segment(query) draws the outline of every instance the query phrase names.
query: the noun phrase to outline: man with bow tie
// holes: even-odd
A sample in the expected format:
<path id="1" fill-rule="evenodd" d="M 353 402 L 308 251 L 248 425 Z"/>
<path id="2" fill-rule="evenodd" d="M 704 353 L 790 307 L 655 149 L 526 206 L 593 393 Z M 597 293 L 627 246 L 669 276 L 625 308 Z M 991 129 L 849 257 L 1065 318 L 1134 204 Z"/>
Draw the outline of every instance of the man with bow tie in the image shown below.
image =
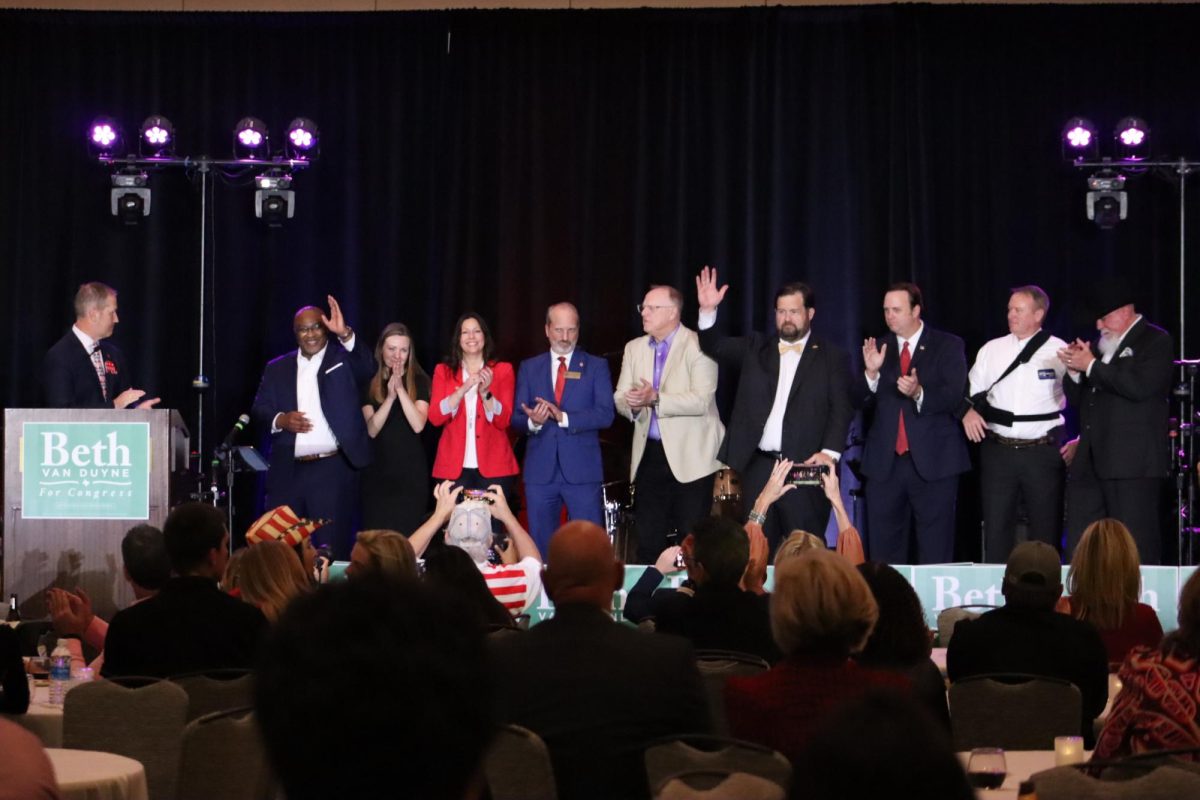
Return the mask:
<path id="1" fill-rule="evenodd" d="M 1100 518 L 1111 517 L 1121 520 L 1133 534 L 1142 564 L 1161 563 L 1160 492 L 1170 469 L 1168 441 L 1168 398 L 1172 377 L 1173 346 L 1170 334 L 1146 321 L 1136 310 L 1132 290 L 1120 279 L 1097 284 L 1092 304 L 1100 337 L 1093 345 L 1078 339 L 1058 353 L 1068 372 L 1063 387 L 1069 402 L 1078 409 L 1080 434 L 1072 454 L 1066 486 L 1068 549 L 1072 553 L 1087 525 Z"/>
<path id="2" fill-rule="evenodd" d="M 724 335 L 717 311 L 729 285 L 718 286 L 716 268 L 705 267 L 696 280 L 699 307 L 699 337 L 701 348 L 721 365 L 741 365 L 735 402 L 718 458 L 740 474 L 744 497 L 752 501 L 762 491 L 777 461 L 785 458 L 804 465 L 824 465 L 836 470 L 853 413 L 848 390 L 850 374 L 849 357 L 841 348 L 812 334 L 811 324 L 815 313 L 815 294 L 809 285 L 797 282 L 785 284 L 775 293 L 775 335 L 753 333 L 739 338 Z M 820 486 L 800 486 L 782 496 L 760 521 L 772 551 L 790 531 L 799 528 L 823 537 L 831 507 Z"/>
<path id="3" fill-rule="evenodd" d="M 76 293 L 74 303 L 76 318 L 74 326 L 45 355 L 42 372 L 45 404 L 50 408 L 150 408 L 159 402 L 159 398 L 145 398 L 145 390 L 133 388 L 121 350 L 107 341 L 119 320 L 116 290 L 100 282 L 89 282 L 81 285 Z"/>
<path id="4" fill-rule="evenodd" d="M 867 479 L 868 558 L 887 563 L 944 564 L 953 560 L 958 476 L 971 468 L 959 414 L 968 374 L 963 341 L 959 337 L 931 328 L 922 321 L 923 296 L 917 284 L 905 282 L 891 284 L 883 300 L 884 319 L 890 333 L 878 343 L 872 336 L 863 343 L 864 372 L 856 378 L 855 396 L 873 413 L 862 456 L 862 470 Z M 915 561 L 910 559 L 915 542 Z"/>
<path id="5" fill-rule="evenodd" d="M 527 435 L 524 466 L 524 476 L 530 533 L 542 553 L 547 553 L 551 536 L 559 527 L 562 508 L 566 507 L 571 520 L 586 520 L 604 526 L 602 493 L 603 471 L 598 433 L 611 426 L 614 416 L 613 386 L 607 361 L 577 348 L 580 324 L 578 310 L 571 303 L 561 302 L 547 308 L 545 331 L 551 350 L 522 362 L 519 369 L 511 425 L 518 433 Z"/>

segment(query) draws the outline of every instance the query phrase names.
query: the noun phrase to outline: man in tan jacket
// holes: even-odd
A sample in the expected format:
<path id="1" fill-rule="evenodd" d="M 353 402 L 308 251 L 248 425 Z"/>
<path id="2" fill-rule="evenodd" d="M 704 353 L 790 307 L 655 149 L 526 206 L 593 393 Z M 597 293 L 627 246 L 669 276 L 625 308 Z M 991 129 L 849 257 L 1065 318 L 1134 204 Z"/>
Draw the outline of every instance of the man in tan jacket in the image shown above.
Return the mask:
<path id="1" fill-rule="evenodd" d="M 701 352 L 696 332 L 681 324 L 682 294 L 670 286 L 652 286 L 638 308 L 647 335 L 630 341 L 625 348 L 621 370 L 614 395 L 616 410 L 634 423 L 630 478 L 634 482 L 638 561 L 649 565 L 665 547 L 670 531 L 686 533 L 694 521 L 708 513 L 712 498 L 712 475 L 722 467 L 716 456 L 724 431 L 715 404 L 717 364 Z"/>

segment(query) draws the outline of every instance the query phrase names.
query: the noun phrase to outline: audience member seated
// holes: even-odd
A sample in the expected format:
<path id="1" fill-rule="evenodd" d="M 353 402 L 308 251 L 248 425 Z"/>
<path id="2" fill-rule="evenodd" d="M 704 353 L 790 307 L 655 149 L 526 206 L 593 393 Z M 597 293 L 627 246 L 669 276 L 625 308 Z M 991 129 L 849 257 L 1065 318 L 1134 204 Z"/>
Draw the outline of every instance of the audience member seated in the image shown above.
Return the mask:
<path id="1" fill-rule="evenodd" d="M 1141 588 L 1140 565 L 1136 544 L 1125 525 L 1116 519 L 1106 518 L 1092 523 L 1084 532 L 1075 550 L 1068 576 L 1067 586 L 1070 596 L 1059 603 L 1059 608 L 1077 619 L 1091 623 L 1099 632 L 1107 653 L 1110 670 L 1115 672 L 1134 646 L 1157 647 L 1164 634 L 1155 609 L 1139 601 Z"/>
<path id="2" fill-rule="evenodd" d="M 828 550 L 827 544 L 823 539 L 812 533 L 801 530 L 795 530 L 782 542 L 776 551 L 772 564 L 777 568 L 785 561 L 802 553 L 813 550 Z"/>
<path id="3" fill-rule="evenodd" d="M 643 798 L 649 793 L 642 755 L 646 742 L 668 735 L 710 732 L 704 691 L 691 645 L 682 638 L 666 635 L 647 635 L 614 621 L 611 615 L 613 593 L 623 585 L 624 565 L 615 559 L 608 534 L 593 522 L 573 521 L 559 529 L 550 541 L 545 579 L 547 592 L 556 605 L 555 615 L 524 634 L 491 641 L 499 689 L 496 694 L 500 722 L 522 725 L 538 734 L 549 747 L 560 800 Z"/>
<path id="4" fill-rule="evenodd" d="M 60 796 L 53 768 L 38 737 L 11 720 L 0 719 L 0 800 L 59 800 Z"/>
<path id="5" fill-rule="evenodd" d="M 462 548 L 443 545 L 429 548 L 424 559 L 424 578 L 429 582 L 458 597 L 469 610 L 480 630 L 517 629 L 516 622 L 508 610 L 490 591 L 482 574 L 470 556 Z"/>
<path id="6" fill-rule="evenodd" d="M 795 764 L 816 729 L 827 715 L 872 687 L 891 687 L 907 692 L 911 683 L 902 675 L 861 666 L 849 657 L 862 649 L 878 618 L 878 607 L 864 579 L 845 557 L 827 550 L 814 550 L 787 560 L 776 569 L 774 590 L 769 598 L 772 635 L 785 658 L 761 675 L 731 677 L 726 684 L 727 715 L 733 736 L 765 745 L 784 754 Z"/>
<path id="7" fill-rule="evenodd" d="M 809 800 L 880 800 L 884 798 L 927 798 L 941 800 L 971 800 L 975 797 L 945 729 L 911 698 L 896 692 L 874 690 L 846 704 L 815 731 L 810 744 L 796 760 L 792 796 Z"/>
<path id="8" fill-rule="evenodd" d="M 210 505 L 196 502 L 182 504 L 170 512 L 162 530 L 173 574 L 156 595 L 116 613 L 108 629 L 102 673 L 105 677 L 130 675 L 164 677 L 209 669 L 250 667 L 267 622 L 260 610 L 223 593 L 217 585 L 228 560 L 228 533 L 222 511 Z"/>
<path id="9" fill-rule="evenodd" d="M 396 531 L 381 529 L 361 530 L 357 535 L 345 576 L 351 579 L 370 573 L 382 573 L 397 579 L 417 579 L 416 558 L 407 537 Z"/>
<path id="10" fill-rule="evenodd" d="M 446 526 L 444 543 L 465 550 L 483 575 L 490 592 L 514 615 L 527 613 L 540 595 L 542 560 L 536 545 L 512 512 L 499 485 L 492 485 L 481 497 L 457 502 L 464 489 L 447 480 L 440 483 L 433 489 L 436 503 L 434 514 L 408 539 L 417 557 L 421 558 L 436 535 Z M 492 531 L 493 517 L 503 525 L 508 535 L 498 543 Z M 500 564 L 494 565 L 490 560 L 494 553 L 499 555 Z"/>
<path id="11" fill-rule="evenodd" d="M 1097 742 L 1093 758 L 1099 760 L 1116 758 L 1154 750 L 1192 748 L 1200 747 L 1200 570 L 1188 579 L 1180 593 L 1178 608 L 1179 628 L 1165 637 L 1157 648 L 1135 647 L 1120 668 L 1119 675 L 1122 686 Z"/>
<path id="12" fill-rule="evenodd" d="M 245 539 L 247 545 L 252 546 L 261 542 L 282 541 L 293 549 L 310 583 L 324 583 L 328 577 L 328 560 L 319 554 L 311 540 L 312 533 L 328 524 L 329 520 L 317 519 L 311 520 L 298 517 L 290 506 L 282 505 L 266 512 L 257 519 L 246 532 Z"/>
<path id="13" fill-rule="evenodd" d="M 656 631 L 685 636 L 700 650 L 718 649 L 752 653 L 774 663 L 781 656 L 772 638 L 767 596 L 744 590 L 739 585 L 749 563 L 751 534 L 727 518 L 707 516 L 696 522 L 680 547 L 670 547 L 661 554 L 652 568 L 648 566 L 628 595 L 624 609 L 624 616 L 635 623 L 653 616 Z M 665 573 L 674 571 L 675 557 L 681 553 L 689 578 L 679 589 L 666 588 L 655 590 Z M 764 565 L 767 551 L 766 541 L 759 532 L 762 543 L 760 552 Z"/>
<path id="14" fill-rule="evenodd" d="M 870 588 L 879 609 L 879 618 L 864 648 L 855 658 L 862 665 L 901 673 L 912 681 L 915 698 L 924 704 L 929 713 L 949 731 L 950 722 L 946 699 L 946 686 L 939 667 L 931 660 L 932 634 L 927 625 L 921 602 L 909 581 L 891 566 L 876 562 L 865 562 L 857 567 Z"/>
<path id="15" fill-rule="evenodd" d="M 171 567 L 161 529 L 144 524 L 131 528 L 123 537 L 121 545 L 124 577 L 133 590 L 135 604 L 155 594 L 170 577 Z M 61 636 L 79 638 L 99 653 L 90 665 L 97 674 L 102 670 L 108 623 L 95 615 L 90 598 L 81 587 L 72 592 L 52 587 L 47 593 L 48 606 L 54 629 Z M 84 666 L 84 660 L 80 639 L 68 637 L 65 642 L 72 655 L 73 669 Z"/>
<path id="16" fill-rule="evenodd" d="M 482 636 L 454 598 L 418 581 L 393 579 L 383 574 L 366 574 L 352 580 L 332 583 L 297 598 L 286 610 L 265 641 L 257 669 L 255 705 L 269 760 L 288 800 L 403 797 L 443 800 L 480 797 L 483 789 L 481 758 L 495 730 L 490 700 L 497 690 L 489 670 Z"/>
<path id="17" fill-rule="evenodd" d="M 1081 733 L 1088 748 L 1094 740 L 1093 721 L 1107 702 L 1107 660 L 1103 643 L 1094 627 L 1053 610 L 1062 592 L 1060 558 L 1054 547 L 1039 541 L 1027 541 L 1016 546 L 1009 556 L 1002 585 L 1005 605 L 971 620 L 962 620 L 956 624 L 947 652 L 947 672 L 951 682 L 986 673 L 1022 673 L 1068 680 L 1080 690 L 1082 697 Z"/>
<path id="18" fill-rule="evenodd" d="M 282 541 L 271 541 L 248 547 L 241 559 L 239 583 L 241 599 L 258 608 L 269 622 L 275 622 L 289 603 L 297 596 L 311 589 L 311 582 L 290 547 Z"/>
<path id="19" fill-rule="evenodd" d="M 6 624 L 0 624 L 0 713 L 21 714 L 26 712 L 30 701 L 29 685 L 20 646 L 20 641 L 15 629 Z"/>

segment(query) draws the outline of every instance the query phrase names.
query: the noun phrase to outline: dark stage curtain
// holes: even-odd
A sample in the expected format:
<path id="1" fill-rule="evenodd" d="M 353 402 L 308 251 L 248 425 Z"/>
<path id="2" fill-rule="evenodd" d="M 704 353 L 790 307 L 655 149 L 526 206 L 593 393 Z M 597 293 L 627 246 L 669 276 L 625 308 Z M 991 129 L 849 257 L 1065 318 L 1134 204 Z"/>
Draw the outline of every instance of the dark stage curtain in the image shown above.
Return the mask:
<path id="1" fill-rule="evenodd" d="M 806 279 L 817 289 L 817 327 L 856 353 L 864 336 L 884 331 L 879 304 L 887 282 L 914 278 L 926 291 L 925 319 L 966 338 L 970 358 L 983 340 L 1003 333 L 1007 288 L 1032 281 L 1046 287 L 1054 302 L 1048 326 L 1066 339 L 1094 334 L 1082 291 L 1098 274 L 1128 272 L 1138 277 L 1147 316 L 1179 335 L 1177 185 L 1149 174 L 1134 181 L 1128 222 L 1103 232 L 1084 219 L 1084 175 L 1061 166 L 1057 134 L 1066 117 L 1082 112 L 1107 129 L 1128 112 L 1150 120 L 1160 154 L 1200 156 L 1200 72 L 1191 53 L 1196 6 L 897 6 L 874 7 L 532 12 L 461 11 L 390 14 L 165 14 L 0 12 L 0 203 L 7 407 L 37 405 L 40 357 L 70 324 L 70 297 L 81 280 L 100 279 L 119 288 L 122 319 L 115 338 L 130 355 L 136 383 L 196 420 L 192 376 L 207 374 L 205 449 L 250 405 L 264 361 L 294 346 L 289 322 L 296 307 L 336 295 L 368 347 L 388 320 L 409 323 L 426 369 L 440 357 L 458 313 L 474 307 L 493 325 L 502 357 L 515 361 L 541 349 L 543 307 L 564 297 L 581 307 L 585 348 L 610 354 L 641 329 L 633 308 L 651 282 L 676 284 L 690 300 L 685 319 L 694 325 L 693 275 L 707 263 L 734 286 L 724 308 L 736 330 L 769 325 L 772 291 L 783 280 Z M 233 123 L 251 113 L 269 122 L 277 147 L 292 116 L 308 115 L 322 126 L 322 160 L 296 177 L 296 217 L 279 230 L 253 219 L 253 190 L 242 181 L 213 181 L 202 364 L 200 351 L 199 177 L 171 171 L 153 177 L 153 213 L 141 226 L 123 227 L 108 214 L 108 172 L 86 158 L 83 130 L 95 114 L 110 113 L 134 135 L 142 118 L 157 111 L 177 124 L 181 154 L 229 156 Z"/>

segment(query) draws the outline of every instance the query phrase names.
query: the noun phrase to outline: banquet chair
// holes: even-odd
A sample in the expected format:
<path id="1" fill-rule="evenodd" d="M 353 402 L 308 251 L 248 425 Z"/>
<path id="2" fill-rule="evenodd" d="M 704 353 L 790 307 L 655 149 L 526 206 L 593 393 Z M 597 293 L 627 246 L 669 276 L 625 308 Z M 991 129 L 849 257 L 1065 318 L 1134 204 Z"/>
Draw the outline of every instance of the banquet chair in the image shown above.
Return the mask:
<path id="1" fill-rule="evenodd" d="M 110 680 L 98 680 L 82 683 L 70 689 L 65 697 L 63 716 L 63 747 L 70 749 L 97 750 L 125 756 L 141 762 L 145 769 L 150 800 L 173 800 L 176 791 L 182 735 L 188 707 L 188 696 L 183 689 L 169 681 L 150 678 L 136 678 L 142 685 L 132 688 Z"/>
<path id="2" fill-rule="evenodd" d="M 709 708 L 709 715 L 714 733 L 720 736 L 726 736 L 730 734 L 725 707 L 724 689 L 727 678 L 734 675 L 741 676 L 758 674 L 769 669 L 769 663 L 755 655 L 742 652 L 710 649 L 697 651 L 696 656 L 698 669 L 703 680 Z"/>
<path id="3" fill-rule="evenodd" d="M 187 721 L 191 721 L 211 713 L 249 706 L 253 701 L 253 673 L 246 669 L 217 669 L 173 676 L 169 679 L 184 689 L 188 696 L 189 702 Z"/>
<path id="4" fill-rule="evenodd" d="M 548 749 L 542 739 L 532 731 L 517 725 L 509 724 L 501 727 L 490 744 L 484 758 L 484 774 L 492 800 L 556 800 L 557 794 L 555 779 Z"/>
<path id="5" fill-rule="evenodd" d="M 183 733 L 177 800 L 270 800 L 275 793 L 263 745 L 251 706 L 204 715 L 188 723 Z"/>
<path id="6" fill-rule="evenodd" d="M 1200 773 L 1170 765 L 1160 765 L 1145 774 L 1124 780 L 1099 779 L 1088 774 L 1078 766 L 1057 767 L 1031 775 L 1038 800 L 1177 800 L 1200 797 Z"/>
<path id="7" fill-rule="evenodd" d="M 753 743 L 719 736 L 683 735 L 656 740 L 646 746 L 644 758 L 649 786 L 652 792 L 658 792 L 672 779 L 691 773 L 693 778 L 687 784 L 696 790 L 711 789 L 733 773 L 747 773 L 767 780 L 787 791 L 791 780 L 792 768 L 786 757 L 774 750 Z"/>
<path id="8" fill-rule="evenodd" d="M 993 605 L 980 605 L 972 604 L 945 608 L 937 615 L 938 646 L 944 648 L 948 647 L 955 625 L 961 620 L 978 618 L 985 611 L 998 607 Z M 979 611 L 973 611 L 968 609 L 983 609 Z"/>
<path id="9" fill-rule="evenodd" d="M 956 751 L 968 751 L 977 747 L 998 747 L 1015 750 L 1053 750 L 1055 736 L 1079 735 L 1082 701 L 1079 689 L 1068 681 L 1043 676 L 1003 673 L 992 673 L 958 680 L 950 685 L 948 695 L 952 734 Z"/>
<path id="10" fill-rule="evenodd" d="M 694 770 L 671 776 L 652 794 L 654 800 L 784 800 L 786 794 L 784 788 L 768 779 L 742 772 L 728 772 L 721 770 Z"/>

